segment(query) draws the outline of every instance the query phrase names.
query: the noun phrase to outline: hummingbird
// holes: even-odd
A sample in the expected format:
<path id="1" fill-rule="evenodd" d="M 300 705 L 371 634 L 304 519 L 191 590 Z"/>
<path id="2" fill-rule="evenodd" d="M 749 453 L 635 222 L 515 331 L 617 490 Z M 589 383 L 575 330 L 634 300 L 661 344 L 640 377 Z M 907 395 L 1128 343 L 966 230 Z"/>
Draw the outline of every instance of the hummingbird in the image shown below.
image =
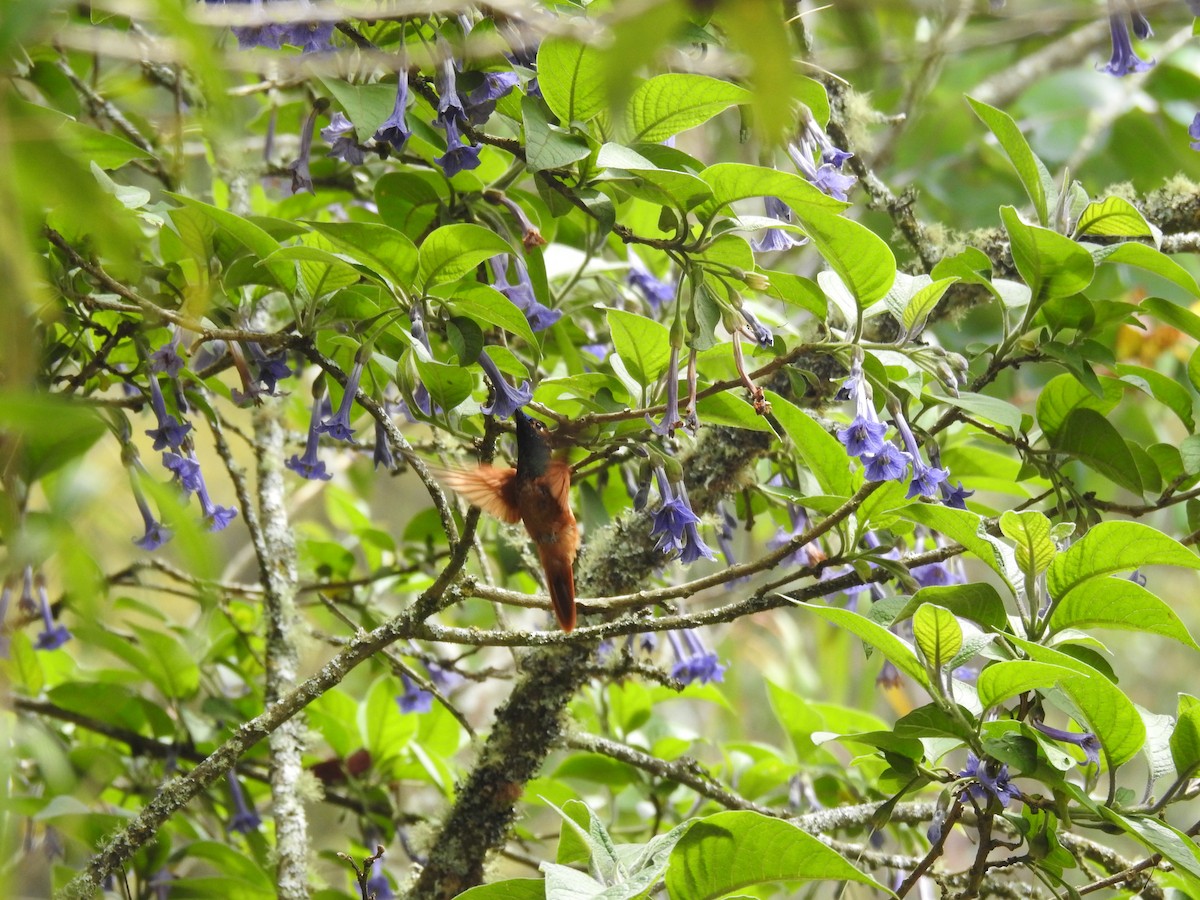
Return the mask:
<path id="1" fill-rule="evenodd" d="M 572 631 L 576 623 L 575 591 L 573 565 L 579 541 L 576 520 L 570 507 L 571 468 L 565 461 L 552 458 L 546 425 L 518 410 L 514 413 L 517 441 L 517 468 L 481 465 L 469 470 L 451 470 L 440 473 L 444 482 L 471 504 L 509 524 L 523 523 L 537 550 L 558 623 L 564 632 Z"/>

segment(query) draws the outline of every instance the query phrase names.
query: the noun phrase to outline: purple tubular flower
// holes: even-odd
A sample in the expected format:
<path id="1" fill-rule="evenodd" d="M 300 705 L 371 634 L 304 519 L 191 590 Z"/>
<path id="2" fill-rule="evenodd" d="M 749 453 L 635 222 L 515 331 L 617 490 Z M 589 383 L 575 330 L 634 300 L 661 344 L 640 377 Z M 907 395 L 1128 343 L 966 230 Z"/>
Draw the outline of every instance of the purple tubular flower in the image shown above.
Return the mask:
<path id="1" fill-rule="evenodd" d="M 1200 111 L 1194 117 L 1188 129 L 1188 134 L 1191 139 L 1190 147 L 1191 149 L 1200 151 Z"/>
<path id="2" fill-rule="evenodd" d="M 675 285 L 659 279 L 652 274 L 637 255 L 631 252 L 628 257 L 629 269 L 626 278 L 626 283 L 640 294 L 653 311 L 657 312 L 660 308 L 674 300 L 676 295 L 676 289 Z"/>
<path id="3" fill-rule="evenodd" d="M 970 785 L 967 790 L 976 802 L 986 804 L 990 802 L 990 798 L 996 798 L 1004 807 L 1019 795 L 1017 789 L 1011 785 L 1006 764 L 997 764 L 993 759 L 982 763 L 973 753 L 968 752 L 968 759 L 966 768 L 958 774 L 960 778 L 974 778 L 978 781 Z"/>
<path id="4" fill-rule="evenodd" d="M 821 191 L 836 199 L 844 201 L 848 200 L 848 193 L 853 187 L 857 180 L 855 176 L 846 175 L 833 165 L 829 163 L 823 163 L 817 170 L 812 182 Z"/>
<path id="5" fill-rule="evenodd" d="M 203 484 L 203 479 L 199 464 L 194 456 L 184 457 L 177 453 L 168 451 L 163 454 L 163 466 L 172 472 L 176 480 L 187 494 L 198 491 Z"/>
<path id="6" fill-rule="evenodd" d="M 656 467 L 655 473 L 662 501 L 660 507 L 654 512 L 651 536 L 660 536 L 655 548 L 670 556 L 683 549 L 687 538 L 686 531 L 687 526 L 696 526 L 700 520 L 691 508 L 686 498 L 681 492 L 677 494 L 672 490 L 665 473 L 660 467 Z"/>
<path id="7" fill-rule="evenodd" d="M 135 501 L 143 518 L 144 524 L 144 533 L 142 537 L 133 539 L 134 544 L 146 551 L 152 551 L 158 548 L 171 539 L 173 533 L 161 523 L 155 519 L 144 494 L 137 482 L 135 476 L 131 483 Z"/>
<path id="8" fill-rule="evenodd" d="M 319 424 L 325 391 L 319 390 L 314 394 L 312 412 L 305 450 L 302 456 L 294 455 L 285 463 L 286 467 L 307 480 L 330 480 L 333 476 L 327 472 L 325 463 L 318 458 L 319 438 Z"/>
<path id="9" fill-rule="evenodd" d="M 1147 71 L 1155 65 L 1155 60 L 1141 60 L 1133 49 L 1128 29 L 1122 16 L 1114 14 L 1109 16 L 1110 30 L 1112 42 L 1112 54 L 1109 63 L 1096 65 L 1097 70 L 1119 77 L 1129 74 Z"/>
<path id="10" fill-rule="evenodd" d="M 227 772 L 227 781 L 230 791 L 234 808 L 233 814 L 227 826 L 227 830 L 248 834 L 259 829 L 261 825 L 261 820 L 252 805 L 248 803 L 233 768 Z"/>
<path id="11" fill-rule="evenodd" d="M 934 497 L 938 492 L 938 486 L 948 480 L 949 474 L 947 470 L 927 465 L 922 461 L 919 448 L 911 429 L 903 415 L 897 410 L 894 416 L 896 426 L 901 435 L 912 461 L 913 475 L 907 496 L 908 500 L 917 496 Z"/>
<path id="12" fill-rule="evenodd" d="M 684 539 L 683 546 L 680 552 L 680 561 L 685 564 L 689 564 L 703 558 L 714 562 L 716 558 L 712 550 L 708 547 L 699 534 L 697 522 L 689 522 L 684 524 Z M 690 510 L 690 503 L 684 484 L 680 482 L 675 485 L 678 494 Z"/>
<path id="13" fill-rule="evenodd" d="M 885 660 L 884 664 L 876 678 L 876 686 L 893 689 L 899 687 L 901 683 L 901 674 L 897 667 L 889 660 Z"/>
<path id="14" fill-rule="evenodd" d="M 720 664 L 716 653 L 707 649 L 692 629 L 685 629 L 682 633 L 683 639 L 675 632 L 668 632 L 667 635 L 677 659 L 671 670 L 671 676 L 686 685 L 698 682 L 703 685 L 712 682 L 722 682 L 726 666 Z"/>
<path id="15" fill-rule="evenodd" d="M 341 111 L 336 111 L 331 118 L 330 125 L 321 130 L 321 136 L 332 145 L 327 157 L 342 160 L 353 165 L 358 165 L 364 163 L 365 157 L 363 150 L 357 143 L 353 124 Z"/>
<path id="16" fill-rule="evenodd" d="M 263 385 L 265 393 L 272 396 L 276 394 L 278 382 L 294 374 L 288 364 L 286 351 L 281 351 L 273 356 L 268 356 L 256 342 L 246 342 L 245 346 L 257 369 L 257 380 Z"/>
<path id="17" fill-rule="evenodd" d="M 1147 39 L 1153 36 L 1154 32 L 1147 18 L 1142 12 L 1135 7 L 1130 12 L 1132 29 L 1136 37 L 1143 40 Z"/>
<path id="18" fill-rule="evenodd" d="M 867 480 L 874 481 L 903 480 L 907 472 L 908 466 L 912 461 L 911 454 L 901 451 L 892 444 L 885 442 L 881 451 L 871 456 L 862 458 L 865 464 L 864 472 Z"/>
<path id="19" fill-rule="evenodd" d="M 26 566 L 23 571 L 22 586 L 22 591 L 19 601 L 19 608 L 22 613 L 26 615 L 31 615 L 37 612 L 38 606 L 34 596 L 33 579 L 34 581 L 33 571 L 31 566 Z"/>
<path id="20" fill-rule="evenodd" d="M 153 448 L 160 451 L 169 446 L 172 450 L 178 451 L 186 435 L 192 428 L 191 423 L 183 422 L 167 412 L 164 398 L 160 389 L 156 375 L 151 374 L 149 380 L 151 406 L 157 420 L 157 427 L 146 431 L 147 435 L 154 440 Z"/>
<path id="21" fill-rule="evenodd" d="M 465 683 L 466 679 L 451 667 L 443 665 L 433 660 L 425 660 L 423 663 L 432 682 L 444 695 Z"/>
<path id="22" fill-rule="evenodd" d="M 43 631 L 38 634 L 34 645 L 37 650 L 56 650 L 72 638 L 70 631 L 64 625 L 54 623 L 53 613 L 44 581 L 39 574 L 36 580 L 36 586 L 43 623 Z"/>
<path id="23" fill-rule="evenodd" d="M 320 423 L 316 428 L 319 433 L 328 434 L 336 440 L 353 443 L 353 430 L 350 426 L 350 417 L 365 363 L 356 359 L 354 366 L 345 386 L 341 402 L 335 414 L 329 419 Z"/>
<path id="24" fill-rule="evenodd" d="M 479 155 L 480 147 L 470 144 L 462 144 L 461 125 L 467 121 L 465 109 L 456 91 L 456 72 L 453 59 L 447 54 L 442 64 L 438 80 L 440 98 L 435 123 L 446 131 L 447 152 L 441 157 L 435 158 L 435 162 L 443 168 L 446 177 L 452 177 L 462 171 L 474 169 L 480 165 Z"/>
<path id="25" fill-rule="evenodd" d="M 825 131 L 820 128 L 813 119 L 809 119 L 805 130 L 810 141 L 819 149 L 821 162 L 840 170 L 848 159 L 852 158 L 854 154 L 837 147 L 832 142 Z"/>
<path id="26" fill-rule="evenodd" d="M 849 455 L 861 458 L 877 455 L 883 451 L 885 446 L 884 436 L 888 428 L 882 423 L 859 414 L 848 427 L 839 431 L 836 435 L 846 448 Z"/>
<path id="27" fill-rule="evenodd" d="M 1032 726 L 1040 732 L 1055 741 L 1073 744 L 1084 751 L 1089 764 L 1098 765 L 1099 761 L 1100 743 L 1096 735 L 1090 732 L 1073 732 L 1062 730 L 1046 725 L 1042 722 L 1035 721 Z"/>
<path id="28" fill-rule="evenodd" d="M 951 508 L 966 509 L 966 498 L 974 494 L 974 490 L 966 490 L 960 480 L 958 487 L 951 487 L 947 480 L 937 485 L 942 496 L 942 501 L 944 505 Z"/>
<path id="29" fill-rule="evenodd" d="M 181 332 L 172 324 L 171 329 L 171 337 L 168 343 L 149 355 L 149 366 L 152 374 L 165 374 L 172 378 L 176 378 L 185 366 L 185 361 L 179 353 L 179 347 L 181 340 Z"/>
<path id="30" fill-rule="evenodd" d="M 395 461 L 387 437 L 387 433 L 380 421 L 375 420 L 375 438 L 373 452 L 373 465 L 376 470 L 382 465 L 386 471 L 391 472 L 395 467 Z"/>
<path id="31" fill-rule="evenodd" d="M 477 126 L 484 124 L 494 111 L 497 101 L 511 92 L 519 83 L 519 77 L 514 71 L 485 72 L 482 83 L 467 96 L 465 111 L 468 121 Z"/>
<path id="32" fill-rule="evenodd" d="M 848 156 L 830 145 L 830 150 L 821 150 L 822 164 L 818 167 L 813 161 L 813 155 L 820 147 L 807 133 L 801 137 L 798 144 L 788 144 L 787 151 L 802 176 L 823 192 L 839 200 L 847 200 L 849 192 L 857 181 L 857 177 L 843 174 L 840 169 L 841 164 Z"/>
<path id="33" fill-rule="evenodd" d="M 210 531 L 217 532 L 224 530 L 233 520 L 237 514 L 237 510 L 231 507 L 225 507 L 214 503 L 208 494 L 206 485 L 201 481 L 197 494 L 201 506 L 202 514 L 207 522 Z"/>
<path id="34" fill-rule="evenodd" d="M 962 583 L 966 580 L 943 561 L 913 568 L 910 573 L 921 587 L 944 586 Z"/>
<path id="35" fill-rule="evenodd" d="M 403 694 L 397 696 L 396 701 L 402 713 L 426 713 L 431 711 L 434 697 L 430 692 L 421 688 L 401 671 L 400 677 L 405 689 Z"/>
<path id="36" fill-rule="evenodd" d="M 1139 569 L 1135 569 L 1128 575 L 1128 580 L 1137 584 L 1142 587 L 1145 587 L 1147 583 L 1147 578 Z"/>
<path id="37" fill-rule="evenodd" d="M 315 194 L 315 190 L 310 173 L 310 157 L 318 110 L 314 108 L 309 114 L 302 129 L 299 157 L 287 166 L 292 178 L 292 191 L 293 195 L 305 190 Z"/>
<path id="38" fill-rule="evenodd" d="M 766 349 L 772 347 L 774 343 L 774 336 L 770 329 L 759 320 L 747 309 L 743 306 L 738 310 L 759 348 Z"/>
<path id="39" fill-rule="evenodd" d="M 481 351 L 477 360 L 492 385 L 493 393 L 491 402 L 481 407 L 483 413 L 501 419 L 508 419 L 519 409 L 531 401 L 533 392 L 530 382 L 526 379 L 519 388 L 511 387 L 498 368 L 485 351 Z"/>
<path id="40" fill-rule="evenodd" d="M 384 870 L 380 859 L 375 859 L 372 863 L 370 876 L 365 885 L 365 896 L 377 900 L 394 900 L 395 895 L 390 882 Z"/>
<path id="41" fill-rule="evenodd" d="M 375 133 L 374 138 L 377 143 L 389 143 L 395 152 L 400 152 L 406 144 L 412 133 L 406 121 L 406 107 L 409 87 L 406 72 L 402 69 L 398 74 L 397 94 L 392 114 L 381 125 Z"/>
<path id="42" fill-rule="evenodd" d="M 323 22 L 306 22 L 296 23 L 288 26 L 283 38 L 283 42 L 300 47 L 303 53 L 324 52 L 332 49 L 332 35 L 334 24 L 331 20 Z"/>
<path id="43" fill-rule="evenodd" d="M 721 520 L 721 524 L 718 530 L 717 537 L 718 547 L 728 566 L 735 566 L 737 562 L 733 547 L 734 532 L 738 524 L 736 516 L 730 512 L 725 503 L 718 503 L 718 510 Z"/>
<path id="44" fill-rule="evenodd" d="M 752 242 L 753 250 L 760 252 L 774 252 L 786 250 L 807 243 L 807 238 L 798 238 L 787 230 L 776 228 L 770 228 Z M 766 215 L 789 224 L 792 220 L 792 211 L 785 203 L 774 197 L 763 197 Z"/>
<path id="45" fill-rule="evenodd" d="M 508 276 L 508 258 L 506 254 L 492 258 L 490 262 L 494 278 L 494 286 L 525 314 L 532 331 L 537 332 L 547 329 L 557 322 L 563 315 L 562 311 L 549 308 L 537 300 L 526 266 L 519 256 L 514 256 L 514 264 L 517 275 L 516 283 L 510 282 Z"/>
<path id="46" fill-rule="evenodd" d="M 662 420 L 656 424 L 647 412 L 645 419 L 654 434 L 666 437 L 673 435 L 675 429 L 682 424 L 678 404 L 679 358 L 680 348 L 672 344 L 666 378 L 666 408 Z"/>
<path id="47" fill-rule="evenodd" d="M 432 352 L 427 332 L 424 325 L 424 315 L 422 307 L 419 303 L 413 303 L 409 310 L 412 335 L 432 357 Z M 414 403 L 419 410 L 426 415 L 430 415 L 433 408 L 428 390 L 424 384 L 418 383 L 413 392 Z"/>

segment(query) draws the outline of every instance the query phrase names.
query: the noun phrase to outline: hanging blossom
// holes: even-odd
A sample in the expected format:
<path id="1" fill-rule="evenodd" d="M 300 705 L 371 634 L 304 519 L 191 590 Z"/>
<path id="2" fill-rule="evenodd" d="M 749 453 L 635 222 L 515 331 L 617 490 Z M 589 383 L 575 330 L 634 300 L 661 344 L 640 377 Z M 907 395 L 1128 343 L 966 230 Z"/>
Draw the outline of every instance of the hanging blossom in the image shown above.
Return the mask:
<path id="1" fill-rule="evenodd" d="M 38 610 L 38 606 L 34 596 L 34 575 L 32 567 L 27 565 L 23 570 L 22 585 L 22 592 L 19 599 L 18 608 L 24 615 L 29 616 L 35 614 Z"/>
<path id="2" fill-rule="evenodd" d="M 412 335 L 424 348 L 432 358 L 432 351 L 427 332 L 424 325 L 424 314 L 420 303 L 413 303 L 409 311 Z M 413 400 L 418 410 L 427 415 L 431 415 L 433 408 L 430 395 L 426 386 L 422 383 L 418 383 L 413 392 Z"/>
<path id="3" fill-rule="evenodd" d="M 163 454 L 163 465 L 174 474 L 176 480 L 187 494 L 196 493 L 200 503 L 203 516 L 207 522 L 210 531 L 220 531 L 227 527 L 237 515 L 236 509 L 215 504 L 210 498 L 200 465 L 193 449 L 189 446 L 186 457 L 177 452 L 167 452 Z"/>
<path id="4" fill-rule="evenodd" d="M 965 489 L 961 480 L 956 487 L 951 486 L 948 479 L 937 484 L 944 505 L 951 508 L 966 509 L 966 498 L 973 495 L 976 491 Z M 931 441 L 927 447 L 930 462 L 932 466 L 940 468 L 940 449 L 936 443 Z"/>
<path id="5" fill-rule="evenodd" d="M 837 398 L 854 399 L 856 406 L 856 416 L 851 424 L 837 433 L 838 438 L 846 448 L 849 455 L 859 458 L 864 464 L 864 476 L 871 481 L 902 480 L 906 475 L 909 462 L 914 458 L 908 453 L 900 450 L 884 438 L 888 428 L 880 420 L 873 404 L 871 388 L 863 373 L 861 350 L 856 347 L 849 376 L 838 393 Z"/>
<path id="6" fill-rule="evenodd" d="M 562 311 L 549 308 L 537 300 L 526 266 L 519 256 L 514 255 L 514 266 L 517 277 L 516 282 L 510 282 L 508 275 L 509 267 L 508 254 L 493 257 L 489 262 L 493 275 L 494 287 L 520 309 L 526 317 L 532 331 L 537 332 L 545 330 L 557 322 L 563 315 Z"/>
<path id="7" fill-rule="evenodd" d="M 990 759 L 981 762 L 973 753 L 968 752 L 967 766 L 957 777 L 975 780 L 967 786 L 967 791 L 976 802 L 987 805 L 994 797 L 1003 807 L 1018 797 L 1019 791 L 1010 783 L 1007 766 Z"/>
<path id="8" fill-rule="evenodd" d="M 399 153 L 403 148 L 411 136 L 412 132 L 406 121 L 406 109 L 409 88 L 406 69 L 403 65 L 398 73 L 397 93 L 392 113 L 379 127 L 374 135 L 374 139 L 377 144 L 388 143 L 394 152 Z"/>
<path id="9" fill-rule="evenodd" d="M 671 670 L 671 677 L 687 685 L 697 682 L 703 685 L 712 682 L 722 682 L 726 666 L 721 664 L 716 653 L 707 649 L 693 629 L 684 629 L 681 637 L 674 631 L 667 632 L 667 636 L 677 660 Z"/>
<path id="10" fill-rule="evenodd" d="M 252 804 L 247 802 L 245 795 L 233 769 L 229 769 L 226 776 L 234 807 L 233 813 L 227 826 L 227 830 L 248 834 L 258 830 L 262 823 Z"/>
<path id="11" fill-rule="evenodd" d="M 162 523 L 155 519 L 146 497 L 139 484 L 139 474 L 147 474 L 141 464 L 135 460 L 129 471 L 135 502 L 142 516 L 144 524 L 144 533 L 141 537 L 133 539 L 133 543 L 144 550 L 149 551 L 155 550 L 171 539 L 173 533 Z"/>
<path id="12" fill-rule="evenodd" d="M 236 508 L 222 506 L 212 501 L 208 493 L 205 483 L 201 477 L 199 486 L 196 492 L 201 507 L 202 515 L 208 524 L 208 529 L 213 532 L 218 532 L 223 530 L 236 518 L 237 512 Z"/>
<path id="13" fill-rule="evenodd" d="M 447 152 L 433 161 L 442 167 L 447 179 L 462 171 L 476 169 L 480 164 L 479 156 L 480 148 L 476 145 L 463 143 L 461 130 L 467 119 L 465 109 L 456 89 L 457 74 L 454 59 L 445 51 L 438 77 L 439 104 L 435 124 L 446 131 Z"/>
<path id="14" fill-rule="evenodd" d="M 1188 135 L 1191 140 L 1190 147 L 1193 150 L 1200 151 L 1200 111 L 1194 117 L 1188 129 Z"/>
<path id="15" fill-rule="evenodd" d="M 1133 49 L 1128 26 L 1123 15 L 1118 12 L 1114 2 L 1109 0 L 1109 21 L 1112 44 L 1112 52 L 1110 60 L 1106 63 L 1098 63 L 1096 67 L 1098 71 L 1119 77 L 1129 74 L 1147 71 L 1157 63 L 1154 59 L 1142 60 Z M 1147 39 L 1153 35 L 1148 19 L 1142 14 L 1133 0 L 1126 0 L 1129 7 L 1129 15 L 1134 34 L 1140 39 Z"/>
<path id="16" fill-rule="evenodd" d="M 306 119 L 301 132 L 300 151 L 298 158 L 286 167 L 292 177 L 292 195 L 297 194 L 305 190 L 315 194 L 315 190 L 310 171 L 310 162 L 311 150 L 317 117 L 319 113 L 318 108 L 314 107 Z"/>
<path id="17" fill-rule="evenodd" d="M 752 246 L 755 251 L 762 252 L 779 252 L 803 245 L 809 241 L 806 237 L 798 237 L 793 233 L 783 228 L 769 228 L 752 241 Z M 791 224 L 792 220 L 792 210 L 784 202 L 773 196 L 763 197 L 766 216 Z"/>
<path id="18" fill-rule="evenodd" d="M 628 259 L 629 268 L 626 278 L 626 283 L 640 294 L 653 311 L 656 312 L 676 298 L 676 288 L 674 284 L 661 280 L 654 276 L 635 253 L 630 252 Z"/>
<path id="19" fill-rule="evenodd" d="M 193 428 L 190 423 L 183 421 L 168 413 L 156 374 L 151 373 L 149 379 L 150 403 L 157 421 L 156 428 L 147 430 L 146 434 L 154 440 L 154 450 L 162 450 L 166 447 L 178 451 L 188 433 Z"/>
<path id="20" fill-rule="evenodd" d="M 333 21 L 288 21 L 284 22 L 269 22 L 262 25 L 244 26 L 233 26 L 231 29 L 238 41 L 240 50 L 260 47 L 268 49 L 278 49 L 284 45 L 298 46 L 305 53 L 322 52 L 332 50 L 332 33 L 334 25 Z M 280 8 L 286 5 L 301 11 L 312 7 L 308 0 L 299 0 L 290 4 L 279 3 Z M 263 0 L 249 0 L 251 7 L 257 10 L 263 7 Z M 225 4 L 231 0 L 204 0 L 210 4 L 216 3 Z M 235 3 L 244 3 L 248 0 L 232 0 Z"/>
<path id="21" fill-rule="evenodd" d="M 373 451 L 373 466 L 376 471 L 382 465 L 387 472 L 391 472 L 395 467 L 395 459 L 390 447 L 386 430 L 380 420 L 375 420 L 375 437 Z"/>
<path id="22" fill-rule="evenodd" d="M 653 515 L 651 536 L 660 536 L 655 548 L 669 555 L 679 553 L 681 562 L 689 563 L 701 558 L 715 560 L 715 555 L 699 535 L 698 526 L 700 520 L 691 507 L 682 481 L 670 483 L 662 466 L 655 466 L 655 474 L 662 503 Z"/>
<path id="23" fill-rule="evenodd" d="M 43 577 L 39 572 L 34 580 L 43 622 L 43 630 L 38 634 L 34 644 L 35 649 L 42 650 L 56 650 L 72 638 L 72 634 L 64 625 L 55 622 L 52 608 Z"/>
<path id="24" fill-rule="evenodd" d="M 404 693 L 395 698 L 402 713 L 426 713 L 431 711 L 434 697 L 431 692 L 422 688 L 401 671 L 400 678 L 404 688 Z"/>
<path id="25" fill-rule="evenodd" d="M 326 157 L 344 161 L 352 165 L 359 165 L 365 163 L 365 154 L 363 149 L 357 142 L 353 123 L 340 111 L 334 111 L 329 125 L 321 130 L 321 135 L 332 147 Z"/>
<path id="26" fill-rule="evenodd" d="M 394 900 L 396 895 L 382 865 L 381 859 L 377 858 L 371 862 L 370 876 L 365 885 L 365 896 L 377 900 Z"/>
<path id="27" fill-rule="evenodd" d="M 947 481 L 949 475 L 948 470 L 925 464 L 922 460 L 919 447 L 909 425 L 900 410 L 896 408 L 893 412 L 894 422 L 904 442 L 912 462 L 912 479 L 906 496 L 908 500 L 920 496 L 932 498 L 937 494 L 941 484 Z"/>
<path id="28" fill-rule="evenodd" d="M 787 152 L 802 176 L 824 193 L 844 202 L 857 180 L 855 176 L 844 174 L 842 170 L 844 163 L 854 155 L 832 145 L 825 133 L 810 120 L 796 142 L 787 144 Z M 819 166 L 814 162 L 814 158 L 820 158 Z"/>
<path id="29" fill-rule="evenodd" d="M 326 469 L 325 463 L 318 458 L 320 421 L 326 394 L 323 379 L 314 385 L 312 410 L 305 449 L 303 455 L 293 454 L 285 464 L 287 468 L 295 472 L 305 479 L 314 480 L 329 480 L 333 477 Z"/>
<path id="30" fill-rule="evenodd" d="M 477 361 L 492 384 L 492 400 L 480 408 L 482 413 L 501 419 L 508 419 L 519 409 L 531 401 L 533 393 L 530 381 L 526 379 L 518 389 L 511 387 L 485 349 L 481 351 Z"/>
<path id="31" fill-rule="evenodd" d="M 365 364 L 363 357 L 365 353 L 360 349 L 355 358 L 354 366 L 347 380 L 339 407 L 332 417 L 320 423 L 317 427 L 319 433 L 328 434 L 336 440 L 354 443 L 353 438 L 354 429 L 350 427 L 350 417 Z"/>
<path id="32" fill-rule="evenodd" d="M 467 119 L 473 126 L 484 125 L 495 109 L 498 100 L 509 94 L 519 84 L 520 78 L 514 71 L 491 71 L 484 73 L 482 82 L 466 96 L 465 111 Z"/>
<path id="33" fill-rule="evenodd" d="M 1090 732 L 1072 732 L 1045 725 L 1041 720 L 1035 720 L 1032 724 L 1035 729 L 1053 740 L 1064 743 L 1068 743 L 1080 748 L 1085 753 L 1087 763 L 1091 765 L 1098 765 L 1101 746 L 1097 736 Z"/>
<path id="34" fill-rule="evenodd" d="M 655 434 L 666 437 L 672 436 L 676 428 L 683 424 L 680 415 L 678 401 L 679 361 L 680 347 L 672 340 L 668 367 L 666 373 L 666 408 L 661 421 L 655 424 L 649 413 L 645 414 L 644 419 L 651 427 L 651 431 Z"/>
<path id="35" fill-rule="evenodd" d="M 173 324 L 170 329 L 171 336 L 167 344 L 166 344 L 148 355 L 150 373 L 165 374 L 176 379 L 185 366 L 185 361 L 179 352 L 182 335 L 181 331 Z"/>

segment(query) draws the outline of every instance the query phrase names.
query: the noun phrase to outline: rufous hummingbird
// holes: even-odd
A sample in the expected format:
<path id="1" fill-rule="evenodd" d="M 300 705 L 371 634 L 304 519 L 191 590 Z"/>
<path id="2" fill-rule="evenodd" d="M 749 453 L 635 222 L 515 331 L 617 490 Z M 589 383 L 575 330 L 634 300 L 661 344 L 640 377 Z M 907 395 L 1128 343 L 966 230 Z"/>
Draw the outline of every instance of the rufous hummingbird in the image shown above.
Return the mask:
<path id="1" fill-rule="evenodd" d="M 546 426 L 518 409 L 514 414 L 517 440 L 517 468 L 481 465 L 473 469 L 444 471 L 440 473 L 445 483 L 471 504 L 509 524 L 523 523 L 537 549 L 558 624 L 569 633 L 576 625 L 575 587 L 572 568 L 579 542 L 576 520 L 570 507 L 571 468 L 565 461 L 552 458 Z"/>

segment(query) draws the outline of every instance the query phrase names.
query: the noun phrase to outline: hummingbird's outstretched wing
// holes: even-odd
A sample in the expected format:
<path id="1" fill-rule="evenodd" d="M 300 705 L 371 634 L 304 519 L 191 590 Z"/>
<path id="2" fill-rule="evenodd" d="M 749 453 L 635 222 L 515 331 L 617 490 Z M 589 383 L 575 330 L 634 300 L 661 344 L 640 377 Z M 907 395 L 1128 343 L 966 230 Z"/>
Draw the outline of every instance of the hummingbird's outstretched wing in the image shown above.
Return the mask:
<path id="1" fill-rule="evenodd" d="M 471 504 L 480 508 L 485 512 L 509 524 L 514 524 L 521 521 L 521 513 L 511 497 L 511 486 L 517 470 L 507 467 L 495 467 L 488 465 L 481 465 L 473 469 L 436 469 L 435 473 L 443 483 L 457 493 Z"/>

